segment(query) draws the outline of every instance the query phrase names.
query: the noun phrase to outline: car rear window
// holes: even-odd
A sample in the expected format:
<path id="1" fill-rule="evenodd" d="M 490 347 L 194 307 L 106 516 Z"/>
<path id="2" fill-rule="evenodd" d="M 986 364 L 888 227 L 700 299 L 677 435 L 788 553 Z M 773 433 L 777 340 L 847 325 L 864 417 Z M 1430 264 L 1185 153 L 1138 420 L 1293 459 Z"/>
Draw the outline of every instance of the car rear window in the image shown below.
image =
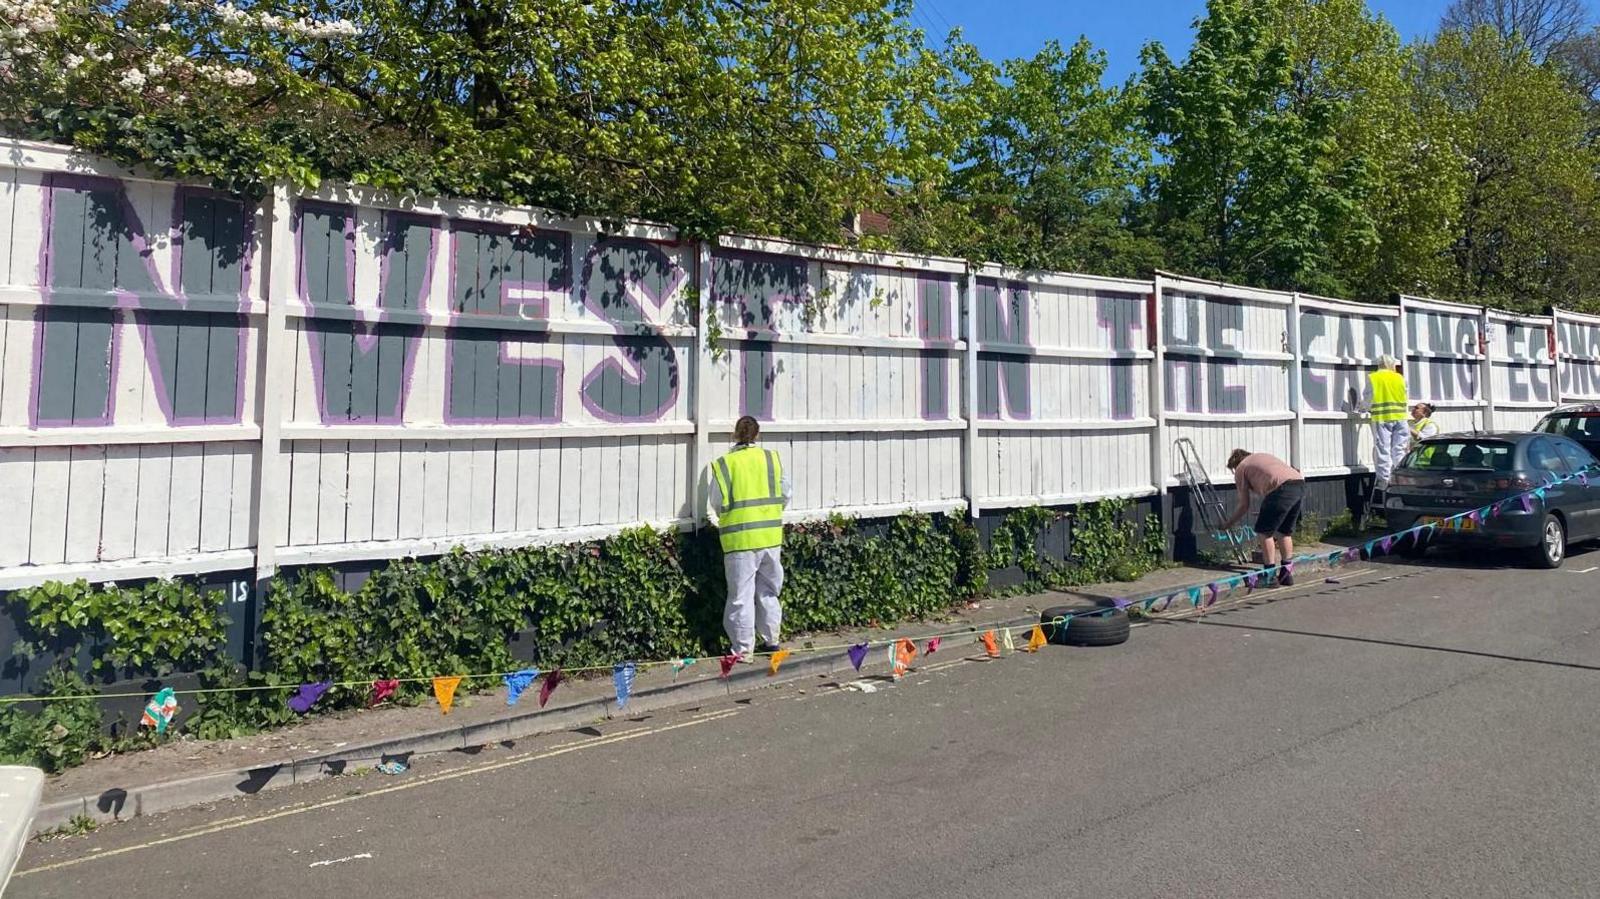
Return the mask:
<path id="1" fill-rule="evenodd" d="M 1490 470 L 1498 472 L 1509 472 L 1513 469 L 1514 445 L 1509 442 L 1468 438 L 1428 440 L 1411 451 L 1402 462 L 1402 467 L 1426 471 L 1465 470 Z"/>
<path id="2" fill-rule="evenodd" d="M 1536 430 L 1580 440 L 1600 440 L 1600 412 L 1555 413 L 1542 420 Z"/>

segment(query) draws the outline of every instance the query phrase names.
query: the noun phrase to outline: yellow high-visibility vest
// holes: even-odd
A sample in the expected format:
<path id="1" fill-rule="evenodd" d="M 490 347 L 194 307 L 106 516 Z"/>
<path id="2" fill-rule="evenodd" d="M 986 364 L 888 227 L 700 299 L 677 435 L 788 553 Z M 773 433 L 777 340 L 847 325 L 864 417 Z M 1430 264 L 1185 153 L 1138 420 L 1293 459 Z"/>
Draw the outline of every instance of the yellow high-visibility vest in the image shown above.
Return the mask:
<path id="1" fill-rule="evenodd" d="M 718 519 L 720 544 L 724 552 L 748 551 L 781 546 L 783 534 L 782 516 L 785 500 L 782 490 L 781 462 L 776 452 L 744 445 L 722 456 L 712 466 L 724 503 Z"/>
<path id="2" fill-rule="evenodd" d="M 1405 380 L 1399 373 L 1389 370 L 1380 370 L 1369 374 L 1372 396 L 1370 418 L 1374 423 L 1405 421 L 1408 415 L 1408 401 Z"/>

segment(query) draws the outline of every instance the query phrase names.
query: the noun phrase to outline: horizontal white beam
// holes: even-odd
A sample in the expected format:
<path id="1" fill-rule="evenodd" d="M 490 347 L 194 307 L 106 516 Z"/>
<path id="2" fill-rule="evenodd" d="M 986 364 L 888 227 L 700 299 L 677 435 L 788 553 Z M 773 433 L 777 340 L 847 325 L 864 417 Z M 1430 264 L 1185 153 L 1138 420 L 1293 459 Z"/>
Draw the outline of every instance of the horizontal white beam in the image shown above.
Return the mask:
<path id="1" fill-rule="evenodd" d="M 1290 422 L 1296 418 L 1296 414 L 1291 411 L 1253 413 L 1209 413 L 1168 411 L 1165 418 L 1170 422 L 1180 422 L 1188 424 L 1212 424 L 1236 426 L 1240 424 Z"/>
<path id="2" fill-rule="evenodd" d="M 1398 319 L 1401 313 L 1397 306 L 1373 304 L 1347 300 L 1342 300 L 1306 294 L 1300 294 L 1300 307 L 1359 317 Z"/>
<path id="3" fill-rule="evenodd" d="M 617 236 L 659 241 L 676 241 L 678 230 L 667 225 L 641 221 L 609 221 L 594 217 L 566 216 L 536 207 L 519 207 L 481 201 L 418 197 L 370 187 L 328 183 L 315 190 L 298 192 L 296 198 L 336 204 L 365 206 L 424 215 L 435 215 L 461 220 L 518 226 L 529 225 L 539 228 L 597 236 Z"/>
<path id="4" fill-rule="evenodd" d="M 1114 278 L 1080 274 L 1018 269 L 994 263 L 987 263 L 974 272 L 979 277 L 1021 282 L 1033 286 L 1081 290 L 1099 293 L 1145 296 L 1154 292 L 1154 281 Z"/>
<path id="5" fill-rule="evenodd" d="M 1163 291 L 1229 298 L 1274 305 L 1289 306 L 1293 303 L 1293 294 L 1210 281 L 1163 272 L 1158 273 L 1162 275 Z"/>
<path id="6" fill-rule="evenodd" d="M 1033 346 L 1022 344 L 991 342 L 980 342 L 979 352 L 990 353 L 1002 353 L 1026 356 L 1034 358 L 1054 358 L 1088 360 L 1110 360 L 1117 359 L 1150 360 L 1155 358 L 1155 352 L 1148 350 L 1103 348 L 1099 347 Z"/>
<path id="7" fill-rule="evenodd" d="M 1084 431 L 1139 430 L 1153 428 L 1157 424 L 1153 418 L 1137 418 L 1133 419 L 1050 419 L 1028 420 L 979 420 L 978 427 L 981 432 L 1018 431 L 1056 431 L 1061 432 Z"/>
<path id="8" fill-rule="evenodd" d="M 68 582 L 81 579 L 94 583 L 152 578 L 167 578 L 221 571 L 251 571 L 255 563 L 254 550 L 243 549 L 178 556 L 104 562 L 72 563 L 0 568 L 0 590 L 13 590 L 53 581 Z"/>
<path id="9" fill-rule="evenodd" d="M 48 301 L 37 287 L 0 286 L 0 304 L 31 307 L 114 309 L 127 311 L 128 307 L 122 306 L 119 291 L 91 291 L 80 289 L 56 292 Z M 250 316 L 264 316 L 267 311 L 266 303 L 258 300 L 220 300 L 209 298 L 184 300 L 170 311 L 181 312 L 235 314 Z M 147 306 L 136 304 L 131 308 L 135 311 L 168 311 Z"/>
<path id="10" fill-rule="evenodd" d="M 786 510 L 783 516 L 784 523 L 800 523 L 827 519 L 835 515 L 867 519 L 878 518 L 888 518 L 907 513 L 936 514 L 966 509 L 967 501 L 961 497 L 918 502 L 847 506 L 813 509 Z"/>
<path id="11" fill-rule="evenodd" d="M 908 351 L 918 351 L 954 353 L 965 350 L 965 341 L 957 340 L 926 341 L 918 338 L 890 337 L 810 332 L 785 332 L 751 331 L 733 328 L 724 330 L 720 340 L 724 342 L 773 344 L 781 346 L 788 345 L 799 347 L 818 346 L 861 348 L 884 348 Z"/>
<path id="12" fill-rule="evenodd" d="M 261 428 L 253 424 L 239 425 L 179 427 L 67 427 L 26 430 L 14 428 L 0 428 L 0 447 L 41 447 L 152 444 L 173 444 L 259 441 Z"/>
<path id="13" fill-rule="evenodd" d="M 658 422 L 581 425 L 338 425 L 285 424 L 281 430 L 282 439 L 296 441 L 337 441 L 360 440 L 391 441 L 458 441 L 520 439 L 553 439 L 612 437 L 621 438 L 694 433 L 694 423 L 689 421 Z"/>
<path id="14" fill-rule="evenodd" d="M 1483 307 L 1479 306 L 1434 300 L 1406 295 L 1401 295 L 1401 309 L 1418 309 L 1453 315 L 1461 317 L 1477 317 L 1483 312 Z"/>
<path id="15" fill-rule="evenodd" d="M 716 246 L 734 251 L 795 256 L 816 261 L 885 268 L 916 270 L 955 274 L 964 273 L 968 267 L 966 261 L 955 258 L 859 250 L 837 246 L 804 244 L 776 238 L 735 235 L 725 235 L 717 237 Z"/>
<path id="16" fill-rule="evenodd" d="M 1170 358 L 1175 356 L 1232 359 L 1250 362 L 1254 361 L 1267 362 L 1291 362 L 1296 358 L 1293 354 L 1278 351 L 1238 350 L 1219 350 L 1195 346 L 1169 346 L 1164 348 L 1165 355 Z"/>
<path id="17" fill-rule="evenodd" d="M 358 321 L 366 324 L 385 323 L 418 325 L 431 328 L 512 330 L 544 333 L 593 335 L 600 337 L 663 337 L 687 340 L 695 335 L 694 327 L 685 325 L 638 323 L 620 324 L 594 320 L 531 318 L 517 316 L 474 313 L 439 313 L 415 310 L 392 310 L 369 307 L 346 307 L 308 306 L 302 303 L 290 303 L 285 311 L 288 317 L 301 320 L 331 320 Z"/>
<path id="18" fill-rule="evenodd" d="M 279 565 L 325 564 L 354 561 L 395 559 L 443 555 L 458 547 L 469 551 L 581 542 L 600 539 L 646 525 L 662 530 L 688 530 L 693 528 L 693 518 L 541 530 L 382 541 L 279 547 L 276 552 Z"/>
<path id="19" fill-rule="evenodd" d="M 1582 313 L 1555 308 L 1552 313 L 1552 317 L 1561 321 L 1600 326 L 1600 315 Z"/>
<path id="20" fill-rule="evenodd" d="M 1032 506 L 1052 506 L 1075 505 L 1111 499 L 1132 499 L 1152 496 L 1159 492 L 1152 486 L 1141 486 L 1090 493 L 1056 494 L 1013 496 L 986 496 L 979 498 L 984 509 L 1001 508 L 1022 508 Z"/>
<path id="21" fill-rule="evenodd" d="M 761 433 L 774 434 L 838 433 L 897 432 L 941 432 L 960 431 L 966 429 L 966 421 L 962 419 L 832 419 L 828 420 L 797 419 L 793 420 L 761 422 Z M 708 431 L 715 434 L 731 434 L 735 424 L 734 419 L 711 420 Z"/>

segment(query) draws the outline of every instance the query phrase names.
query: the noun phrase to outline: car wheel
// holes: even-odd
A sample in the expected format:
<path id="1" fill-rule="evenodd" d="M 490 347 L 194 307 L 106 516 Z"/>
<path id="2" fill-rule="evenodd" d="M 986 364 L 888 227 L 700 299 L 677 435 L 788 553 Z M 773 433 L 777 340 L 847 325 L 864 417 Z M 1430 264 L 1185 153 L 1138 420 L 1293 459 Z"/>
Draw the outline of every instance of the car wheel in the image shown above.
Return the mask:
<path id="1" fill-rule="evenodd" d="M 1540 542 L 1532 551 L 1533 560 L 1537 566 L 1547 569 L 1555 569 L 1560 567 L 1564 561 L 1566 553 L 1566 531 L 1561 519 L 1554 515 L 1546 515 L 1540 535 Z"/>
<path id="2" fill-rule="evenodd" d="M 1102 646 L 1121 644 L 1129 639 L 1130 621 L 1126 612 L 1108 603 L 1080 602 L 1044 609 L 1040 617 L 1048 642 L 1059 645 Z M 1054 621 L 1072 616 L 1065 627 L 1054 627 Z"/>

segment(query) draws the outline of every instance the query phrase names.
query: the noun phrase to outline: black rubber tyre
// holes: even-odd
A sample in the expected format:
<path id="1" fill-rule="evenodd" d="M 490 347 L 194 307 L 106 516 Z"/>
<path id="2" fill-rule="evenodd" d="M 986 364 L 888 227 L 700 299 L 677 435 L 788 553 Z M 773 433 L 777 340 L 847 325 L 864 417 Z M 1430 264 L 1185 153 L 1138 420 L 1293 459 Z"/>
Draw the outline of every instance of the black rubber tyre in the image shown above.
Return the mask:
<path id="1" fill-rule="evenodd" d="M 1566 558 L 1566 533 L 1564 525 L 1560 518 L 1552 514 L 1547 514 L 1540 532 L 1540 542 L 1530 550 L 1529 558 L 1536 568 L 1559 569 Z"/>
<path id="2" fill-rule="evenodd" d="M 1041 612 L 1041 622 L 1046 636 L 1051 644 L 1081 646 L 1105 646 L 1121 644 L 1129 639 L 1130 621 L 1127 613 L 1108 602 L 1098 603 L 1087 600 L 1048 608 Z M 1056 620 L 1072 616 L 1065 628 L 1053 626 Z"/>

